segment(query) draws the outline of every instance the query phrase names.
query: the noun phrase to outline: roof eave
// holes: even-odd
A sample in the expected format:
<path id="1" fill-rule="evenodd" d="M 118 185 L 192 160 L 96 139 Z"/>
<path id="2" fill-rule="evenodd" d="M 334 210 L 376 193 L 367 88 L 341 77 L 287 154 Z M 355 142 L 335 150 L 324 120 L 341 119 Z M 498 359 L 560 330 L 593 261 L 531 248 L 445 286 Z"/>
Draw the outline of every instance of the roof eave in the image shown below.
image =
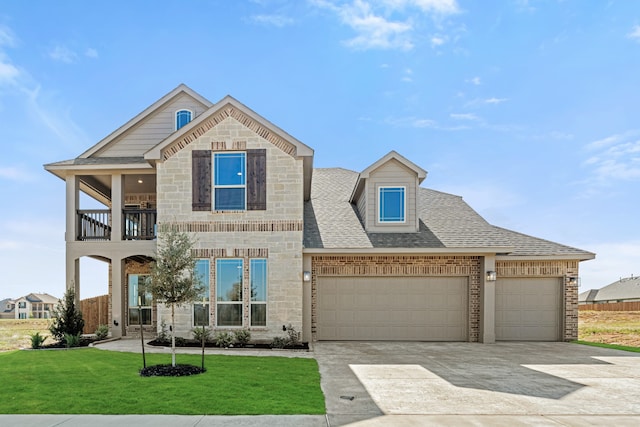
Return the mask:
<path id="1" fill-rule="evenodd" d="M 546 260 L 572 260 L 585 261 L 595 259 L 596 255 L 592 253 L 575 253 L 577 254 L 537 255 L 497 255 L 496 258 L 498 260 L 510 261 L 523 260 L 523 259 L 530 260 L 537 260 L 541 261 Z"/>
<path id="2" fill-rule="evenodd" d="M 462 247 L 458 248 L 303 248 L 303 253 L 314 254 L 383 254 L 404 254 L 449 255 L 493 255 L 513 251 L 512 247 Z"/>

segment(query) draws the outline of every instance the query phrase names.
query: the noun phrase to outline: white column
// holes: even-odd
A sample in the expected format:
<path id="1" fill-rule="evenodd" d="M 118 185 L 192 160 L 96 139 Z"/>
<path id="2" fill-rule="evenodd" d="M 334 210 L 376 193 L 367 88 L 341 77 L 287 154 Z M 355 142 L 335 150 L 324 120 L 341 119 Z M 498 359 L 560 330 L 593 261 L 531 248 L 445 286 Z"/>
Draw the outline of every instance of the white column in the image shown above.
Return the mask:
<path id="1" fill-rule="evenodd" d="M 72 242 L 76 240 L 77 236 L 77 232 L 76 228 L 77 224 L 77 210 L 79 207 L 79 185 L 77 176 L 73 175 L 67 175 L 65 179 L 66 185 L 66 208 L 65 212 L 66 218 L 66 223 L 65 242 Z"/>
<path id="2" fill-rule="evenodd" d="M 111 291 L 112 323 L 110 326 L 113 337 L 122 337 L 123 335 L 125 317 L 124 316 L 123 285 L 125 277 L 124 270 L 124 261 L 118 257 L 111 260 L 112 270 L 111 278 L 112 282 Z"/>
<path id="3" fill-rule="evenodd" d="M 111 237 L 111 241 L 121 241 L 123 234 L 123 214 L 122 214 L 124 203 L 124 193 L 123 189 L 124 185 L 124 180 L 122 174 L 113 174 L 112 177 L 111 200 L 112 230 Z"/>
<path id="4" fill-rule="evenodd" d="M 488 255 L 483 257 L 480 278 L 481 285 L 480 290 L 480 342 L 485 343 L 495 343 L 495 281 L 487 281 L 486 276 L 487 271 L 495 271 L 495 255 Z"/>
<path id="5" fill-rule="evenodd" d="M 80 298 L 80 286 L 79 263 L 79 259 L 74 256 L 70 254 L 70 250 L 68 248 L 66 251 L 66 289 L 73 289 L 75 292 L 75 296 L 76 304 L 79 304 Z"/>
<path id="6" fill-rule="evenodd" d="M 311 320 L 312 318 L 311 314 L 312 306 L 312 293 L 311 291 L 312 281 L 305 282 L 304 277 L 301 285 L 303 289 L 302 332 L 302 341 L 311 342 L 312 338 L 311 331 Z M 303 272 L 306 271 L 311 272 L 312 263 L 310 255 L 303 255 Z"/>

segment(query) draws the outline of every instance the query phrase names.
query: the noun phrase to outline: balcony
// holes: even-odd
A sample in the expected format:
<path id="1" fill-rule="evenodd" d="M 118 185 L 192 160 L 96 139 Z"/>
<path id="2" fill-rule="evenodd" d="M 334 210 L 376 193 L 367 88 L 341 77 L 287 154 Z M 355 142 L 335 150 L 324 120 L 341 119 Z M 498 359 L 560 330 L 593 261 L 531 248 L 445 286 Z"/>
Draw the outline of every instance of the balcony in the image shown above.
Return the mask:
<path id="1" fill-rule="evenodd" d="M 111 210 L 107 209 L 77 210 L 77 241 L 108 241 L 112 240 L 112 217 Z M 154 209 L 126 209 L 122 211 L 122 227 L 123 233 L 122 240 L 152 240 L 156 238 L 156 233 L 157 211 Z"/>

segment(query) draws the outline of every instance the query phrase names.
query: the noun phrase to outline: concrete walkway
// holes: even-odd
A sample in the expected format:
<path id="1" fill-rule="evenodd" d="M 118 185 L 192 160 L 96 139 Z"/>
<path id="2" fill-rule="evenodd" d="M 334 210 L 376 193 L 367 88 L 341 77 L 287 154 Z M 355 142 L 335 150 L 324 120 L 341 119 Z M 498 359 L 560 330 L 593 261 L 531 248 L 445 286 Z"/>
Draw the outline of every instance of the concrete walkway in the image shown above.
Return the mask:
<path id="1" fill-rule="evenodd" d="M 185 426 L 304 426 L 319 427 L 348 425 L 353 426 L 574 426 L 595 425 L 640 426 L 640 354 L 564 343 L 501 343 L 490 345 L 462 343 L 324 342 L 314 344 L 313 352 L 206 349 L 207 354 L 221 354 L 302 357 L 316 357 L 320 367 L 322 389 L 325 395 L 327 416 L 213 416 L 109 415 L 0 415 L 0 426 L 86 426 L 99 427 L 115 425 L 144 427 Z M 140 352 L 140 342 L 136 340 L 119 340 L 95 346 L 102 350 Z M 146 351 L 168 353 L 171 349 L 146 346 Z M 199 353 L 201 349 L 180 349 L 181 353 Z"/>

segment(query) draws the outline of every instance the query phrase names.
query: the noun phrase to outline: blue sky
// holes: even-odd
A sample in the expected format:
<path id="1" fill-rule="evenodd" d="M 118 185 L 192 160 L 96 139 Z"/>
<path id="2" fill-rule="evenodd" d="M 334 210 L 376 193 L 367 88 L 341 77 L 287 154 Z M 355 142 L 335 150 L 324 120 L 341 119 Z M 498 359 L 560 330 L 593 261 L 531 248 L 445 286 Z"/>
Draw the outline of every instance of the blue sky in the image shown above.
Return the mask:
<path id="1" fill-rule="evenodd" d="M 0 19 L 0 299 L 42 291 L 61 296 L 64 291 L 64 182 L 43 170 L 43 164 L 75 157 L 182 82 L 214 102 L 229 94 L 316 150 L 315 167 L 340 167 L 360 171 L 393 149 L 430 172 L 422 186 L 463 196 L 470 205 L 493 224 L 598 253 L 596 260 L 581 263 L 581 291 L 602 287 L 624 276 L 640 274 L 640 109 L 640 3 L 635 1 L 529 0 L 480 1 L 460 0 L 258 0 L 250 1 L 134 2 L 130 1 L 2 2 Z M 107 293 L 106 265 L 83 259 L 81 298 Z"/>

